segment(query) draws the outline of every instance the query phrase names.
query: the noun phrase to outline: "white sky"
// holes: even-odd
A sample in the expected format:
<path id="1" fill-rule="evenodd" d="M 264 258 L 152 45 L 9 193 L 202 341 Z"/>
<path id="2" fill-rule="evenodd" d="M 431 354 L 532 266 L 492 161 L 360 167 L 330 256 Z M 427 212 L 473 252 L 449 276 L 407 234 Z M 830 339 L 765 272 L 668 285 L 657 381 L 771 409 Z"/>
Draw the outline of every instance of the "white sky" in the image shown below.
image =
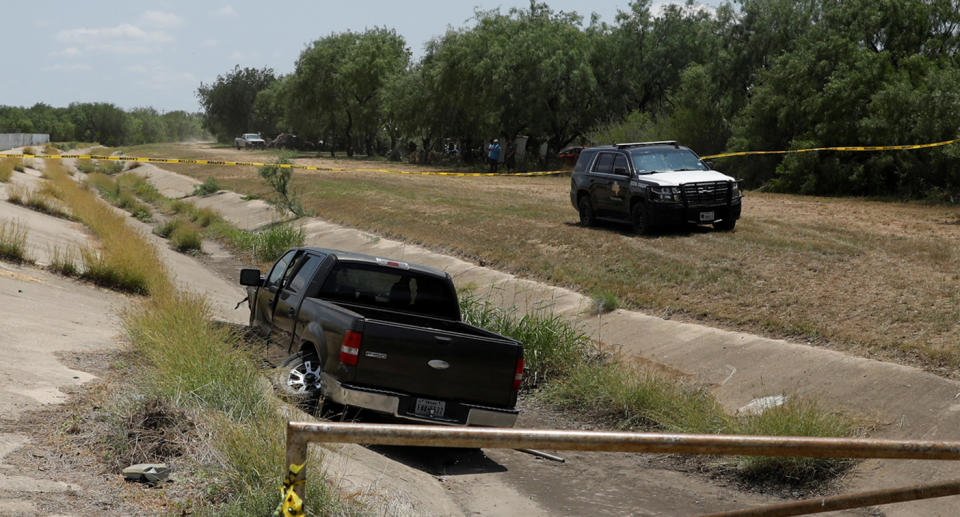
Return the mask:
<path id="1" fill-rule="evenodd" d="M 90 1 L 60 0 L 37 2 L 4 0 L 0 8 L 4 21 L 0 36 L 0 48 L 4 48 L 3 70 L 0 74 L 0 105 L 30 106 L 40 101 L 55 106 L 65 106 L 72 102 L 111 102 L 125 109 L 149 105 L 160 110 L 200 110 L 194 92 L 201 82 L 209 83 L 238 64 L 242 67 L 272 67 L 277 74 L 290 72 L 305 45 L 330 33 L 384 26 L 395 29 L 405 38 L 416 59 L 422 54 L 425 42 L 451 28 L 464 27 L 473 16 L 474 9 L 529 7 L 529 0 L 444 0 L 405 2 L 382 0 L 324 1 L 254 0 L 203 1 L 169 0 L 98 0 Z M 610 24 L 618 11 L 628 9 L 628 0 L 546 0 L 554 10 L 576 11 L 588 19 L 594 11 Z M 716 6 L 721 0 L 700 1 L 706 5 Z"/>

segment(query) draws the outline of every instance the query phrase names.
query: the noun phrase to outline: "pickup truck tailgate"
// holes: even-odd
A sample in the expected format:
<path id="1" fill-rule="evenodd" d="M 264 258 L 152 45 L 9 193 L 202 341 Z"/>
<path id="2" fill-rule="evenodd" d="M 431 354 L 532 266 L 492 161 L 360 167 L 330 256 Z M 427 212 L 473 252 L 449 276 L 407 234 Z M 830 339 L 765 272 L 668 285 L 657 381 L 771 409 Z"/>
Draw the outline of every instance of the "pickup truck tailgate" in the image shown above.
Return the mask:
<path id="1" fill-rule="evenodd" d="M 513 408 L 516 396 L 513 386 L 517 362 L 522 353 L 522 346 L 511 340 L 426 328 L 369 319 L 365 323 L 354 383 L 388 389 L 394 389 L 423 397 Z"/>

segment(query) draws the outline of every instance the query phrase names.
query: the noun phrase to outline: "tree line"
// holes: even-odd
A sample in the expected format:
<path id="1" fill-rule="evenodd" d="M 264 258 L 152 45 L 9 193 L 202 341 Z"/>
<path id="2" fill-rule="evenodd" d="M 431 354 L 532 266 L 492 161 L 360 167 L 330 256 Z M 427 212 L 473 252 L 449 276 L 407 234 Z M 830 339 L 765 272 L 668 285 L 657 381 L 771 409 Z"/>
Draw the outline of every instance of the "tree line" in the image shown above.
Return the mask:
<path id="1" fill-rule="evenodd" d="M 180 141 L 203 138 L 209 134 L 202 128 L 202 118 L 200 114 L 181 111 L 158 113 L 154 108 L 137 108 L 127 111 L 109 103 L 72 103 L 67 107 L 59 108 L 40 103 L 29 108 L 5 106 L 0 106 L 0 133 L 47 133 L 54 142 L 80 141 L 85 142 L 98 142 L 106 146 L 129 145 L 157 142 Z"/>
<path id="2" fill-rule="evenodd" d="M 958 137 L 960 105 L 960 0 L 735 0 L 710 11 L 691 4 L 666 6 L 654 13 L 650 0 L 634 0 L 611 23 L 553 9 L 534 0 L 527 9 L 476 11 L 471 22 L 430 40 L 421 59 L 413 60 L 404 39 L 390 27 L 330 34 L 311 43 L 302 51 L 291 74 L 277 75 L 270 69 L 235 68 L 197 89 L 206 128 L 224 142 L 245 131 L 291 132 L 349 154 L 397 154 L 413 141 L 422 149 L 437 150 L 454 141 L 469 162 L 491 137 L 529 136 L 532 145 L 547 143 L 549 157 L 571 143 L 608 143 L 625 140 L 676 139 L 703 154 L 742 150 L 774 150 L 829 146 L 868 146 L 935 142 Z M 725 159 L 716 166 L 745 180 L 749 187 L 810 194 L 927 197 L 960 201 L 960 167 L 955 166 L 960 145 L 913 151 L 862 153 L 827 152 Z"/>

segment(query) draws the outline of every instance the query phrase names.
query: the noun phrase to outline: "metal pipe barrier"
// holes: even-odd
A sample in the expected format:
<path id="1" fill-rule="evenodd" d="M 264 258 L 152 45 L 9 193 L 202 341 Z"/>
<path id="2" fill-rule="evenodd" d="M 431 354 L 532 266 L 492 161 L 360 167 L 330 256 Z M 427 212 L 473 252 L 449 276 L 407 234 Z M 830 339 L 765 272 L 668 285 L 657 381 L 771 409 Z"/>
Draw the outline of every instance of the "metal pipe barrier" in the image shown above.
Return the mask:
<path id="1" fill-rule="evenodd" d="M 347 423 L 328 423 L 288 422 L 286 464 L 289 469 L 282 488 L 284 498 L 275 515 L 301 515 L 306 473 L 307 444 L 312 442 L 441 447 L 577 450 L 586 451 L 721 455 L 946 460 L 960 460 L 960 441 L 943 442 L 875 439 L 687 434 L 576 431 Z M 954 482 L 824 498 L 719 514 L 725 517 L 742 516 L 775 516 L 798 515 L 960 494 L 960 480 Z"/>

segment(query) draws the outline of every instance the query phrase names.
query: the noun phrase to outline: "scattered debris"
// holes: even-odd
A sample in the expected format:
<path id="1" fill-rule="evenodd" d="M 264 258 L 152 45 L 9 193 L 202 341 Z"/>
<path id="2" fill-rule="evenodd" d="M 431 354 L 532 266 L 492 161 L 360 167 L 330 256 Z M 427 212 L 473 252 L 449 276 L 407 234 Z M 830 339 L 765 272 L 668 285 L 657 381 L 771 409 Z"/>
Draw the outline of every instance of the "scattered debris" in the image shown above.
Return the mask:
<path id="1" fill-rule="evenodd" d="M 738 414 L 758 415 L 769 409 L 782 406 L 786 403 L 787 397 L 783 395 L 775 395 L 755 399 L 746 405 L 737 410 Z"/>
<path id="2" fill-rule="evenodd" d="M 167 478 L 170 470 L 167 464 L 163 463 L 155 464 L 144 463 L 130 466 L 122 470 L 125 480 L 152 483 L 157 483 Z"/>

